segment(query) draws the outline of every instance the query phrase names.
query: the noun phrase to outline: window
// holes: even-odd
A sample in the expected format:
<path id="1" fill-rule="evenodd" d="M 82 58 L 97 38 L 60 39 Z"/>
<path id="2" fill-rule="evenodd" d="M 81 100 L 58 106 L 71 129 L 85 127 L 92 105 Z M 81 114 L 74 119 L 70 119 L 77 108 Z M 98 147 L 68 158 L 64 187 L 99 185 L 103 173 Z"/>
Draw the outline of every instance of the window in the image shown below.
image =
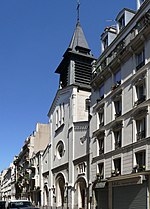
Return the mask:
<path id="1" fill-rule="evenodd" d="M 78 166 L 78 174 L 82 174 L 86 172 L 85 171 L 86 165 L 84 161 L 82 164 L 81 162 Z"/>
<path id="2" fill-rule="evenodd" d="M 101 107 L 98 112 L 99 126 L 99 127 L 104 126 L 104 107 Z"/>
<path id="3" fill-rule="evenodd" d="M 120 129 L 121 130 L 114 131 L 115 147 L 115 149 L 117 149 L 121 147 L 122 135 L 122 130 Z"/>
<path id="4" fill-rule="evenodd" d="M 146 91 L 145 86 L 145 84 L 143 80 L 141 83 L 140 81 L 140 83 L 136 85 L 136 90 L 137 102 L 136 100 L 135 105 L 138 105 L 144 101 L 145 101 L 146 98 L 145 93 L 145 89 Z"/>
<path id="5" fill-rule="evenodd" d="M 136 120 L 137 134 L 137 140 L 138 140 L 142 139 L 146 137 L 146 122 L 145 124 L 146 119 L 145 116 L 144 118 L 137 120 Z"/>
<path id="6" fill-rule="evenodd" d="M 112 170 L 112 176 L 116 176 L 121 174 L 121 158 L 118 158 L 113 160 L 113 164 L 114 170 Z"/>
<path id="7" fill-rule="evenodd" d="M 59 115 L 58 110 L 56 110 L 56 129 L 58 127 Z"/>
<path id="8" fill-rule="evenodd" d="M 100 88 L 99 92 L 100 98 L 101 99 L 105 98 L 104 97 L 104 86 L 103 84 Z"/>
<path id="9" fill-rule="evenodd" d="M 145 151 L 146 150 L 135 153 L 136 161 L 136 166 L 133 168 L 136 169 L 137 172 L 140 172 L 145 170 L 145 166 L 146 164 L 145 159 L 145 155 L 146 155 Z"/>
<path id="10" fill-rule="evenodd" d="M 108 36 L 107 36 L 103 39 L 102 43 L 103 41 L 103 49 L 105 50 L 108 46 Z"/>
<path id="11" fill-rule="evenodd" d="M 104 112 L 100 112 L 98 113 L 99 117 L 99 126 L 103 126 L 104 124 Z"/>
<path id="12" fill-rule="evenodd" d="M 57 109 L 56 112 L 56 129 L 60 127 L 64 122 L 64 113 L 65 115 L 64 107 L 64 103 L 62 104 L 60 104 Z"/>
<path id="13" fill-rule="evenodd" d="M 61 125 L 62 112 L 62 107 L 60 103 L 59 108 L 59 125 Z"/>
<path id="14" fill-rule="evenodd" d="M 121 70 L 118 70 L 114 75 L 114 82 L 120 84 L 121 82 Z"/>
<path id="15" fill-rule="evenodd" d="M 85 99 L 85 110 L 88 111 L 89 111 L 90 107 L 90 99 L 88 98 L 89 99 Z"/>
<path id="16" fill-rule="evenodd" d="M 104 153 L 104 138 L 98 138 L 98 145 L 99 155 L 100 155 Z"/>
<path id="17" fill-rule="evenodd" d="M 119 93 L 115 95 L 112 99 L 114 103 L 114 110 L 115 118 L 119 117 L 120 115 L 121 117 L 122 111 L 122 92 L 119 92 Z"/>
<path id="18" fill-rule="evenodd" d="M 122 30 L 124 28 L 125 24 L 125 16 L 124 13 L 118 21 L 119 30 Z"/>
<path id="19" fill-rule="evenodd" d="M 136 55 L 136 70 L 138 70 L 143 66 L 145 65 L 145 54 L 144 49 L 142 50 L 138 53 Z"/>
<path id="20" fill-rule="evenodd" d="M 64 123 L 64 119 L 65 111 L 65 106 L 63 102 L 62 107 L 62 123 Z"/>
<path id="21" fill-rule="evenodd" d="M 121 83 L 121 70 L 118 70 L 114 75 L 114 84 L 112 86 L 112 90 L 116 89 Z"/>
<path id="22" fill-rule="evenodd" d="M 64 145 L 62 141 L 58 142 L 58 143 L 56 147 L 58 160 L 59 159 L 63 157 L 62 156 L 64 155 L 65 150 L 64 149 Z"/>
<path id="23" fill-rule="evenodd" d="M 104 163 L 99 163 L 98 165 L 98 169 L 97 178 L 99 179 L 103 179 L 104 177 Z"/>
<path id="24" fill-rule="evenodd" d="M 100 154 L 104 153 L 104 138 L 105 132 L 103 131 L 101 131 L 99 135 L 97 137 L 97 146 L 98 150 L 97 148 L 98 154 L 98 155 L 102 155 Z"/>
<path id="25" fill-rule="evenodd" d="M 121 96 L 118 100 L 114 101 L 115 111 L 115 118 L 120 116 L 122 112 L 122 105 Z"/>

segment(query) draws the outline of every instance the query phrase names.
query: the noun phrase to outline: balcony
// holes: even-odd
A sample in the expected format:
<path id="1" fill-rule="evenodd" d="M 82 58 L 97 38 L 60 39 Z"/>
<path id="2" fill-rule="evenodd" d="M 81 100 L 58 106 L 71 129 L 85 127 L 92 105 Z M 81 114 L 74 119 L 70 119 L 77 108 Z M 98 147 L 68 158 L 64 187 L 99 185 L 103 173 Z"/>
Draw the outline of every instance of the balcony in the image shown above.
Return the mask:
<path id="1" fill-rule="evenodd" d="M 142 165 L 137 164 L 137 165 L 133 167 L 132 173 L 142 172 L 145 171 L 145 165 L 144 164 Z"/>
<path id="2" fill-rule="evenodd" d="M 97 103 L 99 103 L 104 97 L 104 95 L 102 96 L 98 99 L 97 98 Z"/>
<path id="3" fill-rule="evenodd" d="M 142 96 L 135 102 L 135 106 L 139 105 L 140 104 L 146 100 L 146 96 L 144 95 Z"/>
<path id="4" fill-rule="evenodd" d="M 145 130 L 138 132 L 136 136 L 137 136 L 137 140 L 141 140 L 141 139 L 145 138 Z"/>
<path id="5" fill-rule="evenodd" d="M 99 128 L 103 127 L 104 126 L 104 122 L 102 122 L 99 124 Z"/>
<path id="6" fill-rule="evenodd" d="M 104 154 L 104 148 L 103 147 L 99 149 L 99 155 Z"/>
<path id="7" fill-rule="evenodd" d="M 120 86 L 121 82 L 122 81 L 118 81 L 112 85 L 111 88 L 112 92 L 114 90 L 119 86 Z"/>
<path id="8" fill-rule="evenodd" d="M 117 176 L 121 174 L 121 171 L 117 168 L 114 170 L 112 170 L 111 175 L 113 177 Z"/>
<path id="9" fill-rule="evenodd" d="M 115 114 L 115 118 L 119 117 L 120 115 L 121 117 L 121 113 L 122 111 L 121 110 L 119 111 Z"/>
<path id="10" fill-rule="evenodd" d="M 103 173 L 97 173 L 96 176 L 97 181 L 99 181 L 104 178 L 104 177 Z"/>
<path id="11" fill-rule="evenodd" d="M 120 141 L 116 141 L 115 144 L 115 149 L 121 148 L 121 139 Z"/>
<path id="12" fill-rule="evenodd" d="M 136 69 L 137 71 L 145 65 L 145 61 L 144 59 L 141 63 L 136 66 Z"/>

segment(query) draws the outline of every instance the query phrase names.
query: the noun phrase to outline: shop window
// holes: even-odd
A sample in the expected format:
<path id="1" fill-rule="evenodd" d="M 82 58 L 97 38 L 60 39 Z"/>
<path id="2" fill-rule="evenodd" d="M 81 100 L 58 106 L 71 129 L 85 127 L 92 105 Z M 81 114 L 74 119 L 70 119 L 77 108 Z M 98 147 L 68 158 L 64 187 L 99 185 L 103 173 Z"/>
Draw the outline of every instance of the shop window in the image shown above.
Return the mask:
<path id="1" fill-rule="evenodd" d="M 136 122 L 137 136 L 137 141 L 142 139 L 146 137 L 146 118 L 144 117 L 145 118 L 137 119 Z"/>
<path id="2" fill-rule="evenodd" d="M 145 151 L 146 150 L 135 153 L 136 161 L 136 166 L 133 168 L 137 170 L 137 172 L 140 172 L 145 170 L 145 166 L 146 164 L 145 159 L 145 155 L 146 155 Z"/>
<path id="3" fill-rule="evenodd" d="M 103 179 L 104 177 L 104 163 L 99 163 L 98 165 L 98 169 L 97 178 L 99 179 Z"/>
<path id="4" fill-rule="evenodd" d="M 121 158 L 116 158 L 118 159 L 114 159 L 113 162 L 114 166 L 113 164 L 114 170 L 112 170 L 112 176 L 116 176 L 121 174 Z"/>
<path id="5" fill-rule="evenodd" d="M 143 66 L 145 65 L 145 53 L 143 48 L 139 53 L 136 54 L 136 70 L 138 70 Z"/>

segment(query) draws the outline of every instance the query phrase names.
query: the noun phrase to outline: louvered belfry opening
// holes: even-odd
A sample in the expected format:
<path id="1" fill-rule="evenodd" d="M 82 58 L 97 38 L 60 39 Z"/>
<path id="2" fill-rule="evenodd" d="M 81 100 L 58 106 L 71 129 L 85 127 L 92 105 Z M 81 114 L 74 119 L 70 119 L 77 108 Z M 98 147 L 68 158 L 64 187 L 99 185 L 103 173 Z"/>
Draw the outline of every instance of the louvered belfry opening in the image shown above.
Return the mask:
<path id="1" fill-rule="evenodd" d="M 88 63 L 86 59 L 81 59 L 83 60 L 76 60 L 75 63 L 75 83 L 79 84 L 83 84 L 88 85 L 90 84 L 92 71 L 91 68 L 91 63 Z"/>

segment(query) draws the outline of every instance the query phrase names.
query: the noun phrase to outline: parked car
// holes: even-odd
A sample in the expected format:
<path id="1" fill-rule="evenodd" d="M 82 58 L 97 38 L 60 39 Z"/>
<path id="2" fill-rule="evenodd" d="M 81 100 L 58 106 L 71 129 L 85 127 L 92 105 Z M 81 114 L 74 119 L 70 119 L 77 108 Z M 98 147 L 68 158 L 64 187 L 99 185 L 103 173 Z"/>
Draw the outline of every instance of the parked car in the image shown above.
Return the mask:
<path id="1" fill-rule="evenodd" d="M 7 209 L 12 209 L 10 208 L 17 209 L 30 207 L 33 207 L 31 202 L 27 200 L 10 200 L 8 203 Z"/>
<path id="2" fill-rule="evenodd" d="M 5 209 L 6 205 L 6 201 L 4 201 L 0 200 L 0 209 Z"/>
<path id="3" fill-rule="evenodd" d="M 26 207 L 25 209 L 41 209 L 39 207 L 29 206 L 30 207 Z M 24 209 L 24 207 L 22 208 L 20 207 L 19 209 Z"/>

